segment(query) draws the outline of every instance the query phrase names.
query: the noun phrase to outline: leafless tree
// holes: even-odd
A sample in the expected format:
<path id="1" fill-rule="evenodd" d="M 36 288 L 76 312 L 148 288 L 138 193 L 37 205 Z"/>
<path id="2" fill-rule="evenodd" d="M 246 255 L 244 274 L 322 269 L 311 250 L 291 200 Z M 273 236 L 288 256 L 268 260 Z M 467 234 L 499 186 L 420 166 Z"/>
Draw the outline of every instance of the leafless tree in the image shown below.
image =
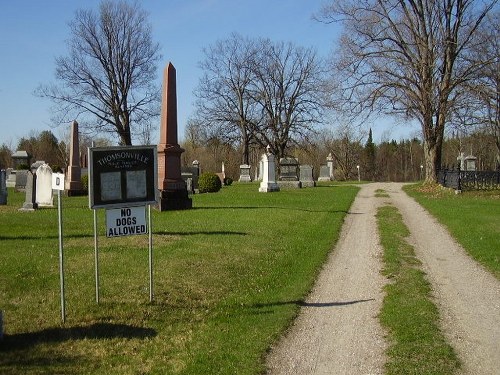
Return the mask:
<path id="1" fill-rule="evenodd" d="M 441 159 L 444 130 L 464 83 L 473 77 L 478 67 L 468 62 L 464 57 L 472 46 L 474 37 L 482 21 L 498 1 L 448 0 L 338 0 L 324 6 L 317 18 L 327 22 L 342 21 L 345 28 L 335 60 L 335 64 L 341 96 L 337 102 L 358 113 L 375 110 L 392 115 L 402 115 L 420 122 L 424 139 L 426 181 L 436 181 Z"/>
<path id="2" fill-rule="evenodd" d="M 270 146 L 272 152 L 278 159 L 284 156 L 289 142 L 305 137 L 321 119 L 322 102 L 323 74 L 321 63 L 313 50 L 298 47 L 291 43 L 275 43 L 267 39 L 250 39 L 234 34 L 228 39 L 218 42 L 213 46 L 205 50 L 205 59 L 201 64 L 204 74 L 195 93 L 198 99 L 196 120 L 217 131 L 219 139 L 234 143 L 234 139 L 239 139 L 243 147 L 243 162 L 249 164 L 252 145 L 256 143 L 263 148 Z"/>
<path id="3" fill-rule="evenodd" d="M 497 168 L 500 168 L 500 12 L 496 11 L 489 14 L 480 28 L 476 39 L 477 43 L 470 53 L 468 57 L 471 63 L 480 66 L 474 79 L 467 82 L 464 92 L 465 98 L 456 112 L 458 123 L 460 125 L 480 127 L 484 131 L 492 135 L 496 146 L 496 160 Z"/>
<path id="4" fill-rule="evenodd" d="M 249 96 L 250 85 L 253 78 L 251 69 L 256 53 L 256 46 L 255 41 L 233 33 L 228 39 L 218 41 L 204 50 L 204 60 L 200 62 L 200 66 L 204 73 L 195 92 L 197 99 L 197 115 L 198 121 L 203 123 L 205 127 L 210 128 L 217 133 L 218 137 L 228 142 L 236 142 L 240 141 L 243 148 L 243 163 L 249 164 L 249 151 L 253 136 L 251 121 L 255 121 L 256 111 L 256 104 Z"/>
<path id="5" fill-rule="evenodd" d="M 324 108 L 324 68 L 315 51 L 311 48 L 298 47 L 291 43 L 274 43 L 267 39 L 259 40 L 259 54 L 252 69 L 254 73 L 255 79 L 252 89 L 252 97 L 261 109 L 262 116 L 256 121 L 254 130 L 258 141 L 262 147 L 270 146 L 272 152 L 278 159 L 285 156 L 287 148 L 290 142 L 296 142 L 308 137 L 315 128 L 321 121 Z"/>
<path id="6" fill-rule="evenodd" d="M 56 58 L 56 75 L 57 84 L 39 86 L 35 93 L 53 101 L 53 120 L 55 124 L 67 123 L 77 118 L 82 130 L 89 129 L 98 132 L 115 132 L 118 136 L 121 145 L 132 145 L 132 135 L 150 131 L 151 119 L 159 115 L 159 89 L 154 83 L 156 76 L 156 64 L 160 58 L 159 45 L 152 40 L 151 27 L 147 19 L 147 13 L 140 8 L 137 2 L 130 4 L 125 1 L 111 1 L 105 0 L 100 4 L 99 13 L 92 10 L 79 10 L 70 24 L 69 55 Z"/>

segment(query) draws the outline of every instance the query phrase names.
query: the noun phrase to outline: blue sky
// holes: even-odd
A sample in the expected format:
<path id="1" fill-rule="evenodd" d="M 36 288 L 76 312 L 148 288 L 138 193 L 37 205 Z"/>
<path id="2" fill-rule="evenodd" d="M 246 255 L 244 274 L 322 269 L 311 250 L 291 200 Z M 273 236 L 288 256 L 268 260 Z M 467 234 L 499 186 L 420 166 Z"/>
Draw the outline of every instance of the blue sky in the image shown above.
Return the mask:
<path id="1" fill-rule="evenodd" d="M 202 73 L 198 66 L 199 61 L 203 59 L 202 49 L 221 39 L 229 37 L 232 32 L 251 37 L 267 37 L 275 41 L 293 42 L 297 45 L 316 48 L 320 57 L 326 57 L 332 49 L 339 30 L 337 26 L 323 24 L 313 20 L 311 16 L 321 8 L 322 1 L 300 0 L 141 0 L 140 5 L 149 13 L 154 39 L 162 47 L 163 64 L 158 67 L 158 83 L 162 80 L 161 73 L 167 62 L 172 62 L 177 71 L 177 88 L 179 137 L 183 138 L 185 122 L 193 112 L 193 92 Z M 0 144 L 6 143 L 15 149 L 19 137 L 28 136 L 31 130 L 52 130 L 58 138 L 62 134 L 61 130 L 50 128 L 50 102 L 34 96 L 33 92 L 39 84 L 54 82 L 54 58 L 67 54 L 66 41 L 69 37 L 68 22 L 72 20 L 77 9 L 98 9 L 99 0 L 0 0 Z M 411 133 L 409 129 L 390 128 L 389 134 L 396 139 Z M 378 141 L 385 130 L 380 126 L 374 129 L 374 140 Z"/>

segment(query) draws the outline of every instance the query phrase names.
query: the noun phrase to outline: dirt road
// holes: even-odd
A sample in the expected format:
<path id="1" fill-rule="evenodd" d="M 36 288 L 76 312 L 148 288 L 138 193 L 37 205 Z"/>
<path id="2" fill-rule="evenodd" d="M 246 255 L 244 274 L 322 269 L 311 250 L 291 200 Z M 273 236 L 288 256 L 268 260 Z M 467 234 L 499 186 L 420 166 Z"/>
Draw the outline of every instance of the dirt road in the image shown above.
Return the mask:
<path id="1" fill-rule="evenodd" d="M 500 282 L 470 259 L 464 251 L 436 221 L 412 199 L 401 190 L 402 185 L 394 183 L 376 183 L 362 186 L 343 227 L 341 237 L 319 277 L 313 290 L 295 323 L 269 355 L 267 363 L 270 374 L 384 374 L 385 352 L 387 344 L 384 339 L 385 332 L 380 325 L 377 316 L 383 300 L 383 287 L 386 280 L 380 273 L 382 267 L 381 254 L 375 216 L 378 206 L 389 203 L 396 205 L 411 233 L 410 240 L 432 286 L 442 320 L 442 329 L 463 363 L 462 374 L 479 375 L 500 374 Z M 390 198 L 375 198 L 376 189 L 382 189 L 389 193 Z"/>

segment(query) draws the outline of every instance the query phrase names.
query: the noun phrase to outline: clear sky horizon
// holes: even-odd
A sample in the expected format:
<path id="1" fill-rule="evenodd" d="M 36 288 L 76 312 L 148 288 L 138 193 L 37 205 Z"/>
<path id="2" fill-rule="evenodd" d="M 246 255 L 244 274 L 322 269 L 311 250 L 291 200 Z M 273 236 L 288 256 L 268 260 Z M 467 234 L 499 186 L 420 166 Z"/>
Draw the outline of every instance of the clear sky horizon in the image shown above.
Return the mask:
<path id="1" fill-rule="evenodd" d="M 183 138 L 185 124 L 193 113 L 194 91 L 202 74 L 197 64 L 203 59 L 203 48 L 213 45 L 217 40 L 228 38 L 233 31 L 247 37 L 265 37 L 275 41 L 292 42 L 299 46 L 316 48 L 319 56 L 326 58 L 331 52 L 339 32 L 338 26 L 319 22 L 312 19 L 313 14 L 319 10 L 323 1 L 286 0 L 255 0 L 251 1 L 225 0 L 142 0 L 138 3 L 148 12 L 153 32 L 154 41 L 160 43 L 163 62 L 159 64 L 157 81 L 161 84 L 163 68 L 171 61 L 177 72 L 178 129 L 179 141 Z M 20 137 L 29 137 L 31 131 L 51 130 L 58 139 L 63 133 L 63 129 L 51 127 L 50 116 L 51 101 L 33 95 L 34 90 L 41 84 L 54 82 L 55 58 L 69 53 L 65 42 L 70 36 L 68 24 L 74 17 L 75 11 L 79 9 L 97 9 L 101 0 L 20 0 L 16 1 L 0 0 L 0 143 L 15 148 Z M 415 127 L 395 126 L 388 122 L 372 124 L 374 141 L 388 138 L 401 139 L 418 135 Z"/>

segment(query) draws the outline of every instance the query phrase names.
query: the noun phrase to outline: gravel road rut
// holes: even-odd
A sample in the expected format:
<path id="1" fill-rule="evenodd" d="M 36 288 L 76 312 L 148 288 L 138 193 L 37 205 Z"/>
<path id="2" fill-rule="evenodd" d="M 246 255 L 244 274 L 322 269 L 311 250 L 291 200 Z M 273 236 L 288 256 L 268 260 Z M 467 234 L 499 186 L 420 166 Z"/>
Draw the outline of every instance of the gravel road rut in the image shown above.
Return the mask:
<path id="1" fill-rule="evenodd" d="M 383 287 L 387 280 L 381 275 L 382 261 L 375 215 L 380 205 L 391 204 L 398 208 L 411 233 L 409 241 L 413 246 L 432 287 L 435 300 L 441 315 L 443 332 L 456 351 L 462 363 L 461 375 L 500 375 L 500 282 L 470 258 L 441 225 L 411 198 L 401 190 L 403 184 L 393 183 L 374 183 L 362 186 L 346 218 L 339 241 L 320 274 L 314 288 L 293 325 L 272 350 L 267 358 L 268 374 L 383 374 L 386 348 L 385 333 L 378 320 L 378 315 L 384 296 Z M 384 189 L 391 198 L 377 198 L 374 193 L 378 189 Z"/>

